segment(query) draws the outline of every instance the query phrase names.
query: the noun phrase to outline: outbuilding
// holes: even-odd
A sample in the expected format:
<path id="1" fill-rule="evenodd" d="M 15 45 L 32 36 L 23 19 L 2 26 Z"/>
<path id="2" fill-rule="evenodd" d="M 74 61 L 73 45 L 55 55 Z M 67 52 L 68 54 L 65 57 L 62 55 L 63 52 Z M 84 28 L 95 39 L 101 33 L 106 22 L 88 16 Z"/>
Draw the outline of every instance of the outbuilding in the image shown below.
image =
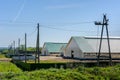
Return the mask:
<path id="1" fill-rule="evenodd" d="M 74 58 L 80 58 L 78 59 L 85 58 L 96 58 L 98 54 L 100 41 L 100 38 L 96 37 L 81 37 L 77 36 L 79 37 L 71 37 L 71 38 L 68 43 L 65 49 L 64 57 L 65 55 L 65 57 Z M 110 42 L 111 53 L 112 57 L 116 58 L 117 56 L 117 58 L 120 57 L 120 37 L 111 37 L 109 38 Z M 108 54 L 108 49 L 107 38 L 103 38 L 102 43 L 101 51 L 101 55 L 107 56 Z"/>
<path id="2" fill-rule="evenodd" d="M 49 42 L 45 42 L 42 49 L 42 55 L 61 55 L 62 51 L 61 52 L 61 48 L 67 44 L 68 43 L 61 43 Z"/>

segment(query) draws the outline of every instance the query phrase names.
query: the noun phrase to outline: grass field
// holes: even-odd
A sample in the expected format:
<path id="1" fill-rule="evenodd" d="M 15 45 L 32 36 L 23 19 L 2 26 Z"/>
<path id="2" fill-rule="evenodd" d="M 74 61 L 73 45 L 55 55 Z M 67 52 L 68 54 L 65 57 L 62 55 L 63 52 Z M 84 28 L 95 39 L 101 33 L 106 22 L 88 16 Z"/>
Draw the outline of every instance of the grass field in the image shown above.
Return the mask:
<path id="1" fill-rule="evenodd" d="M 65 59 L 61 57 L 51 56 L 40 56 L 40 63 L 61 63 L 74 62 L 79 62 L 80 60 L 69 59 Z M 30 63 L 35 63 L 35 61 L 33 60 L 30 60 L 26 62 Z"/>
<path id="2" fill-rule="evenodd" d="M 0 62 L 0 72 L 22 72 L 22 70 L 17 67 L 15 67 L 17 66 L 13 64 L 10 62 Z"/>
<path id="3" fill-rule="evenodd" d="M 4 54 L 0 54 L 0 58 L 6 58 Z"/>

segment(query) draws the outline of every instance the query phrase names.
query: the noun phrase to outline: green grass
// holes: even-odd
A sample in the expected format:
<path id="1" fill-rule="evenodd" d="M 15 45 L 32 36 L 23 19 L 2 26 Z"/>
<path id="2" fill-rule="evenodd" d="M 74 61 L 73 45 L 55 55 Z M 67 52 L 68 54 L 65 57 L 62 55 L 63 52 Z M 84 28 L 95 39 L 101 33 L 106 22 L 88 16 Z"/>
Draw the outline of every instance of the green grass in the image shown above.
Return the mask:
<path id="1" fill-rule="evenodd" d="M 52 68 L 48 69 L 44 69 L 32 71 L 28 71 L 30 72 L 26 71 L 24 72 L 17 68 L 14 64 L 10 63 L 1 63 L 0 61 L 0 80 L 120 80 L 120 65 L 109 67 L 96 67 L 88 68 L 80 66 L 78 68 L 72 69 L 56 69 Z M 2 70 L 3 69 L 5 70 Z"/>
<path id="2" fill-rule="evenodd" d="M 62 61 L 50 60 L 40 60 L 40 63 L 69 63 L 66 61 Z M 35 61 L 34 60 L 31 60 L 27 61 L 27 63 L 35 63 Z"/>
<path id="3" fill-rule="evenodd" d="M 4 54 L 0 54 L 0 58 L 6 58 Z"/>
<path id="4" fill-rule="evenodd" d="M 41 63 L 67 63 L 67 61 L 62 61 L 50 60 L 41 60 Z"/>
<path id="5" fill-rule="evenodd" d="M 17 66 L 13 64 L 10 62 L 0 62 L 0 72 L 22 72 L 22 70 L 17 67 L 15 67 Z"/>

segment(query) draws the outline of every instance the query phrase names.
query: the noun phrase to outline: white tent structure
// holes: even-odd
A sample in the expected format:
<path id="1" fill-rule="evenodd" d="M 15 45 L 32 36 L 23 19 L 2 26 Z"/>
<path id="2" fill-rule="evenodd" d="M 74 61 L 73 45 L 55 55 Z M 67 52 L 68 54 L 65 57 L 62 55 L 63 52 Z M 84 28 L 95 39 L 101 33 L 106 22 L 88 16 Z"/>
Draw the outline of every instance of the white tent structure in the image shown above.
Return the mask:
<path id="1" fill-rule="evenodd" d="M 65 57 L 76 58 L 93 58 L 97 57 L 98 52 L 99 48 L 100 38 L 94 37 L 71 37 L 71 38 L 68 43 L 65 49 L 65 53 L 64 55 Z M 120 57 L 120 37 L 110 37 L 110 41 L 111 53 L 112 57 Z M 103 38 L 102 42 L 101 51 L 102 55 L 108 55 L 108 49 L 107 38 Z"/>

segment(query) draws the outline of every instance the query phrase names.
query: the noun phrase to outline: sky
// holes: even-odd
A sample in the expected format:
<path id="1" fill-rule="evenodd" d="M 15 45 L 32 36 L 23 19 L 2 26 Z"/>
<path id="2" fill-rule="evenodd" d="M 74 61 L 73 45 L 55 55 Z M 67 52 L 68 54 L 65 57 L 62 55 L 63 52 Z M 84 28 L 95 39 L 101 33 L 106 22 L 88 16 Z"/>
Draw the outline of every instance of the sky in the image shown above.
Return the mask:
<path id="1" fill-rule="evenodd" d="M 120 35 L 120 9 L 120 4 L 119 6 L 120 0 L 0 0 L 0 47 L 7 47 L 12 44 L 14 40 L 16 43 L 16 48 L 18 45 L 18 38 L 20 38 L 21 42 L 21 44 L 24 44 L 24 36 L 26 32 L 27 34 L 27 46 L 30 47 L 34 47 L 36 46 L 37 32 L 37 23 L 41 24 L 40 25 L 40 46 L 42 47 L 45 41 L 46 42 L 57 42 L 68 43 L 68 42 L 72 35 L 73 36 L 100 36 L 101 26 L 98 26 L 94 25 L 94 21 L 102 21 L 103 15 L 104 14 L 106 14 L 108 19 L 109 19 L 109 26 L 108 24 L 109 30 L 109 35 L 111 36 L 115 36 L 119 37 Z"/>

